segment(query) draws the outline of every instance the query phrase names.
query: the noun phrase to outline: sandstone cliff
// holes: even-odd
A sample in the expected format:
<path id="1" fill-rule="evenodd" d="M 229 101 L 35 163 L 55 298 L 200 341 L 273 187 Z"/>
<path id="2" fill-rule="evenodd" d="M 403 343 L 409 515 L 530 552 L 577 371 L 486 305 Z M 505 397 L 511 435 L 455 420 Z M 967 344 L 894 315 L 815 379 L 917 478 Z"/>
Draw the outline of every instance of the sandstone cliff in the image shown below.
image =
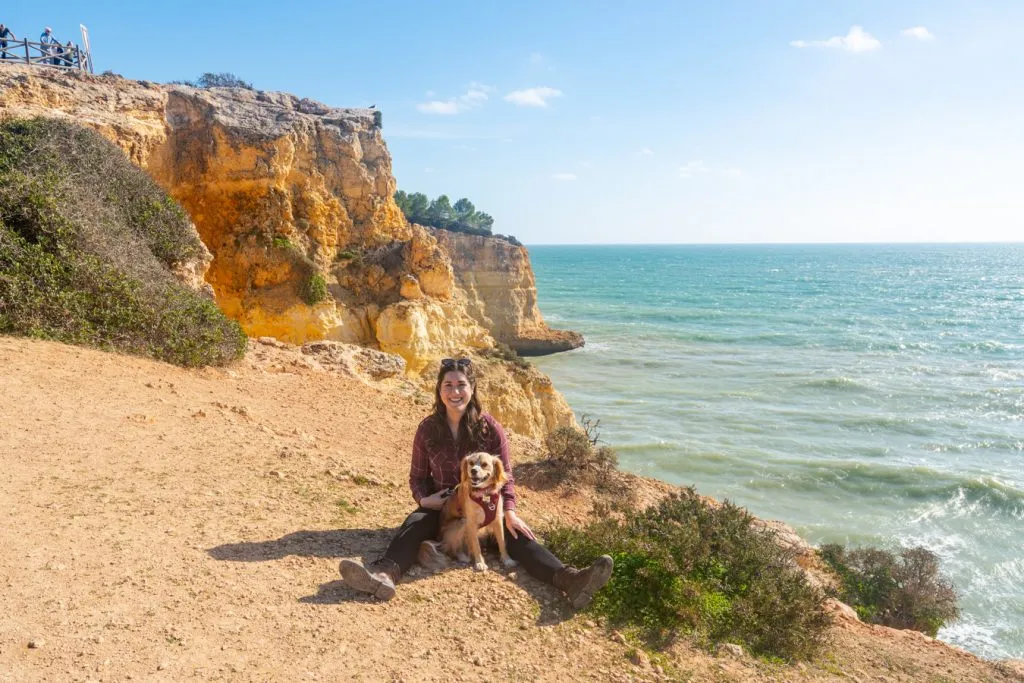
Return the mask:
<path id="1" fill-rule="evenodd" d="M 392 198 L 396 187 L 390 159 L 374 110 L 340 109 L 286 94 L 237 89 L 199 89 L 25 66 L 5 65 L 0 70 L 0 118 L 43 116 L 69 118 L 98 130 L 153 176 L 188 211 L 213 259 L 205 275 L 222 310 L 240 322 L 249 336 L 271 336 L 290 343 L 330 340 L 359 344 L 402 356 L 410 374 L 427 380 L 438 357 L 476 353 L 492 348 L 496 342 L 485 321 L 513 330 L 501 316 L 473 317 L 467 306 L 480 311 L 481 293 L 463 291 L 446 249 L 426 230 L 407 223 Z M 540 371 L 490 370 L 492 383 L 500 375 L 502 403 L 492 410 L 514 430 L 539 437 L 554 425 L 572 423 L 572 412 Z"/>
<path id="2" fill-rule="evenodd" d="M 451 257 L 456 281 L 467 296 L 467 310 L 474 320 L 490 331 L 495 339 L 506 344 L 523 356 L 548 354 L 581 347 L 584 343 L 583 337 L 576 332 L 550 329 L 538 309 L 536 284 L 526 248 L 497 238 L 458 233 L 445 230 L 432 230 L 433 234 Z"/>

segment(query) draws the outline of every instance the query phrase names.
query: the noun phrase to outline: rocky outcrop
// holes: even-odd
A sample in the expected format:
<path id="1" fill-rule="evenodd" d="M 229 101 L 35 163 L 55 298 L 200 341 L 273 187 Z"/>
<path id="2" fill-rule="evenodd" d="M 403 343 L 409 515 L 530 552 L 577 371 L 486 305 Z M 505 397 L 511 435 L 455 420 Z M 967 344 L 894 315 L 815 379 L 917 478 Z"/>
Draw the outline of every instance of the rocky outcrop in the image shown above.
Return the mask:
<path id="1" fill-rule="evenodd" d="M 527 356 L 548 354 L 578 348 L 584 345 L 584 338 L 576 332 L 552 329 L 547 326 L 538 308 L 536 284 L 526 248 L 496 237 L 479 236 L 442 230 L 431 230 L 451 258 L 456 281 L 466 295 L 466 311 L 482 326 L 487 328 L 497 341 L 505 343 L 521 355 Z"/>
<path id="2" fill-rule="evenodd" d="M 481 293 L 462 289 L 448 251 L 428 230 L 407 223 L 392 198 L 396 187 L 377 112 L 367 109 L 338 109 L 287 94 L 238 89 L 197 89 L 45 68 L 5 65 L 0 70 L 0 118 L 43 116 L 69 118 L 98 130 L 153 176 L 188 212 L 213 259 L 204 273 L 192 268 L 179 275 L 196 285 L 204 275 L 220 307 L 252 337 L 272 337 L 294 344 L 325 340 L 357 344 L 401 357 L 407 373 L 432 386 L 432 371 L 440 357 L 486 351 L 496 344 L 483 319 L 471 312 L 480 309 Z M 513 373 L 507 364 L 497 363 L 489 376 L 495 395 L 509 398 L 489 407 L 505 424 L 519 432 L 541 437 L 550 425 L 573 423 L 572 412 L 540 372 Z M 490 318 L 504 330 L 514 328 L 489 302 Z"/>

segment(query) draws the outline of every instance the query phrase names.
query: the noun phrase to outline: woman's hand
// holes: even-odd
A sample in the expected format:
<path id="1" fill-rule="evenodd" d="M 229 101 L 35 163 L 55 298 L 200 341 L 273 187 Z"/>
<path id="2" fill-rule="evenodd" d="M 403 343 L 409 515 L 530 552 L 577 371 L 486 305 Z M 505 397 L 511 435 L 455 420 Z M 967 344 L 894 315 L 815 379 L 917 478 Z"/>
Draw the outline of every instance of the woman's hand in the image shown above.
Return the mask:
<path id="1" fill-rule="evenodd" d="M 535 540 L 535 535 L 527 524 L 522 520 L 518 516 L 514 510 L 506 510 L 504 514 L 506 526 L 513 538 L 518 538 L 518 533 L 522 533 L 531 540 Z"/>
<path id="2" fill-rule="evenodd" d="M 447 497 L 443 495 L 446 492 L 443 490 L 421 498 L 419 504 L 421 507 L 433 510 L 439 510 L 443 507 Z"/>

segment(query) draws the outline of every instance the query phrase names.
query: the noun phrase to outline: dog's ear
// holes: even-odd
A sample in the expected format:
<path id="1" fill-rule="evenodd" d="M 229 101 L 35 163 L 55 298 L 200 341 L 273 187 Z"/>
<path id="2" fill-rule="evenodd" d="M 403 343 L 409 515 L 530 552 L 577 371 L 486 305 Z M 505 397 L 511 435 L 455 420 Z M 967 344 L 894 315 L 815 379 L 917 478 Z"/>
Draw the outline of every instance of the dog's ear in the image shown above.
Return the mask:
<path id="1" fill-rule="evenodd" d="M 493 477 L 495 486 L 498 487 L 502 486 L 508 480 L 503 463 L 499 457 L 493 456 L 494 475 Z"/>
<path id="2" fill-rule="evenodd" d="M 460 464 L 460 480 L 464 483 L 469 482 L 470 478 L 470 472 L 469 474 L 470 464 L 470 456 L 465 456 L 462 460 Z"/>

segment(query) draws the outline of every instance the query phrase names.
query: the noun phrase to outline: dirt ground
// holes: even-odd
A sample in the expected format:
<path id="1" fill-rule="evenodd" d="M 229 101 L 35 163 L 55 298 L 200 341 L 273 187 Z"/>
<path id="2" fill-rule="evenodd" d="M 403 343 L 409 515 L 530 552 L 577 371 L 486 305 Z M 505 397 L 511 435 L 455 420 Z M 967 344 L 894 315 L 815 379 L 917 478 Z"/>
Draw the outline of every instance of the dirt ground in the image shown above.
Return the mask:
<path id="1" fill-rule="evenodd" d="M 706 653 L 682 644 L 653 660 L 584 614 L 574 615 L 554 590 L 518 572 L 456 568 L 433 574 L 413 570 L 390 603 L 381 603 L 350 591 L 340 580 L 337 561 L 343 557 L 375 558 L 412 506 L 405 480 L 411 440 L 429 399 L 405 383 L 376 384 L 308 367 L 297 352 L 254 343 L 247 358 L 229 369 L 191 371 L 155 362 L 50 343 L 0 337 L 0 681 L 362 680 L 367 681 L 784 680 L 927 681 L 1023 681 L 1020 668 L 988 662 L 923 636 L 838 618 L 829 650 L 818 661 L 790 666 L 766 663 L 739 652 Z M 558 519 L 583 519 L 589 502 L 521 486 L 521 514 L 538 530 Z M 536 454 L 531 442 L 515 438 L 513 460 Z"/>

